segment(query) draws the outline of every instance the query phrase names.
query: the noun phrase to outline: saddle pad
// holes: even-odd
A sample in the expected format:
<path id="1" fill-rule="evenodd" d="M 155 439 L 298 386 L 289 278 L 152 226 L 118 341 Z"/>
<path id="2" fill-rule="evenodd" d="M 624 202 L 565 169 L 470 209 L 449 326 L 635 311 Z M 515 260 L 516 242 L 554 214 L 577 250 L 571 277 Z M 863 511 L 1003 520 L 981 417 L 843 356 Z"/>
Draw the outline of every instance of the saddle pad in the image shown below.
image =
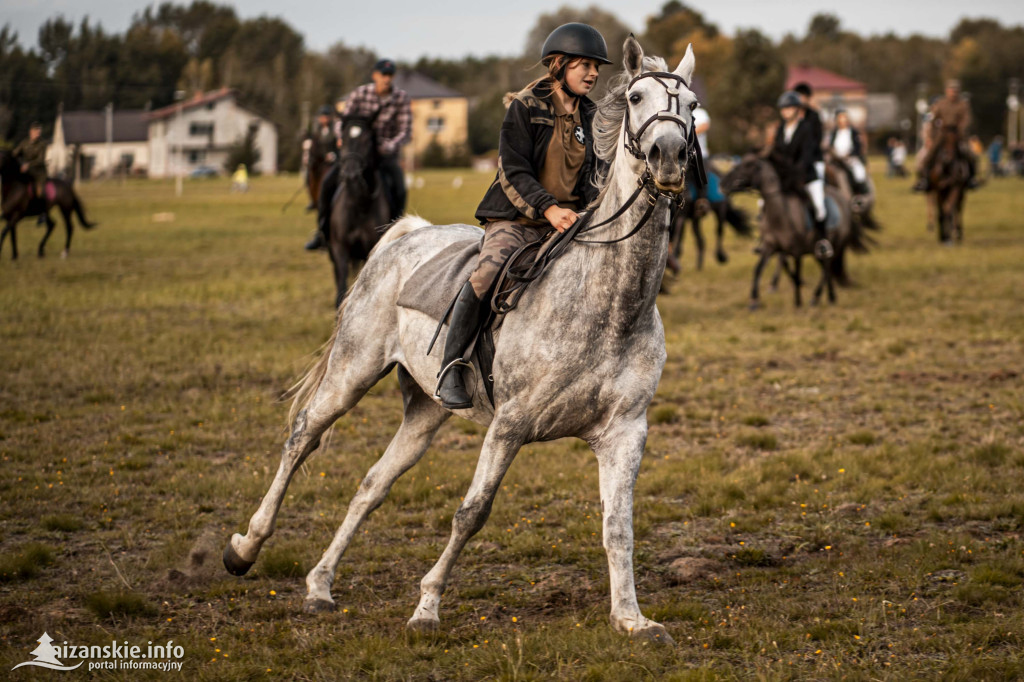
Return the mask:
<path id="1" fill-rule="evenodd" d="M 455 242 L 446 247 L 421 265 L 414 271 L 403 287 L 397 302 L 399 306 L 425 313 L 438 321 L 445 313 L 461 287 L 468 279 L 476 263 L 482 240 L 475 238 Z"/>

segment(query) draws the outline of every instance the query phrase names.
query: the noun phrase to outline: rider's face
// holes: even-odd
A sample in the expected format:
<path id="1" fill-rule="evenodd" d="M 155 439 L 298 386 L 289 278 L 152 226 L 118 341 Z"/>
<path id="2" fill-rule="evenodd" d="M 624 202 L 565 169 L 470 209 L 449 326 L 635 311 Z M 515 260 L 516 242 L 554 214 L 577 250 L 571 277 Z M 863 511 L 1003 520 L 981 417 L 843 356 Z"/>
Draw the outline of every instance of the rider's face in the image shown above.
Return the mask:
<path id="1" fill-rule="evenodd" d="M 780 108 L 780 114 L 785 122 L 790 123 L 796 120 L 799 114 L 800 108 L 795 106 L 789 106 Z"/>
<path id="2" fill-rule="evenodd" d="M 378 93 L 382 94 L 391 90 L 393 78 L 393 74 L 385 74 L 375 70 L 372 74 L 372 78 Z"/>
<path id="3" fill-rule="evenodd" d="M 565 75 L 565 81 L 571 91 L 580 95 L 585 95 L 589 94 L 595 85 L 598 79 L 598 71 L 599 65 L 595 60 L 587 58 L 580 58 L 571 60 L 566 68 Z"/>
<path id="4" fill-rule="evenodd" d="M 29 137 L 31 140 L 35 140 L 39 138 L 41 134 L 41 128 L 31 128 L 29 131 Z"/>

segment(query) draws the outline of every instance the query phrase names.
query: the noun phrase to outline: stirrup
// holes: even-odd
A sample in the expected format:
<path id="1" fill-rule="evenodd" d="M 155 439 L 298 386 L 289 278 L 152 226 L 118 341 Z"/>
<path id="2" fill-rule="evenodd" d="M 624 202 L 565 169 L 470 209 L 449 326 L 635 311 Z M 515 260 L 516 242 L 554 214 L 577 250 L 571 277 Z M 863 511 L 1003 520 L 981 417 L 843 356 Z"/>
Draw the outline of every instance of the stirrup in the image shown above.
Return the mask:
<path id="1" fill-rule="evenodd" d="M 473 365 L 459 357 L 454 360 L 440 370 L 438 374 L 438 379 L 433 393 L 433 397 L 440 400 L 440 387 L 446 375 L 456 367 L 464 367 L 473 370 Z"/>

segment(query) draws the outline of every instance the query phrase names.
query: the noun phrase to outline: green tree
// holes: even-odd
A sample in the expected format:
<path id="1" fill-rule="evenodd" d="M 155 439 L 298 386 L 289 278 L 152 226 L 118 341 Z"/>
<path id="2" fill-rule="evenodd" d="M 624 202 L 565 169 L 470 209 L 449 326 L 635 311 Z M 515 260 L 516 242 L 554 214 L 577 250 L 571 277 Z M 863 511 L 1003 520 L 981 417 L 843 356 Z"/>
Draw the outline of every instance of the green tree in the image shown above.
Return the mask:
<path id="1" fill-rule="evenodd" d="M 261 157 L 261 152 L 256 143 L 256 136 L 258 132 L 258 126 L 250 124 L 245 135 L 229 148 L 224 167 L 228 173 L 233 172 L 239 164 L 244 164 L 251 174 L 255 174 L 256 165 Z"/>

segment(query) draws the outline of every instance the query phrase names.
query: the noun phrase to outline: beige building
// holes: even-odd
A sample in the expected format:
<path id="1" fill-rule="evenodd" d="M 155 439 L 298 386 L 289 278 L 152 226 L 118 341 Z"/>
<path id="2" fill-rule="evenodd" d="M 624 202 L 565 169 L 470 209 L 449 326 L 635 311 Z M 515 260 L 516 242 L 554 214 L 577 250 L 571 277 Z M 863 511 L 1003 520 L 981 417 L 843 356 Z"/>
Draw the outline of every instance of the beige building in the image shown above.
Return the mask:
<path id="1" fill-rule="evenodd" d="M 817 67 L 799 65 L 789 67 L 786 82 L 786 89 L 790 90 L 800 82 L 808 83 L 813 91 L 812 100 L 819 108 L 824 123 L 829 126 L 834 118 L 835 112 L 839 109 L 847 110 L 851 126 L 864 130 L 868 120 L 868 97 L 866 84 Z"/>
<path id="2" fill-rule="evenodd" d="M 260 153 L 260 160 L 251 171 L 274 175 L 277 170 L 277 131 L 273 123 L 238 103 L 236 90 L 224 88 L 219 90 L 196 95 L 192 99 L 153 111 L 148 114 L 150 161 L 149 176 L 155 178 L 172 177 L 178 174 L 186 175 L 199 167 L 209 167 L 223 173 L 230 147 L 244 139 L 251 126 L 256 129 L 255 144 Z"/>
<path id="3" fill-rule="evenodd" d="M 113 173 L 140 174 L 148 171 L 149 160 L 148 126 L 144 110 L 115 110 L 111 111 L 71 111 L 58 113 L 54 128 L 53 142 L 48 146 L 46 156 L 50 174 L 63 174 L 74 180 L 103 176 Z"/>
<path id="4" fill-rule="evenodd" d="M 412 121 L 412 142 L 405 147 L 406 162 L 417 162 L 434 139 L 450 154 L 453 149 L 464 148 L 468 143 L 468 101 L 465 96 L 419 73 L 404 71 L 395 74 L 394 87 L 407 92 L 411 98 Z M 415 166 L 410 163 L 406 167 L 411 169 Z"/>

